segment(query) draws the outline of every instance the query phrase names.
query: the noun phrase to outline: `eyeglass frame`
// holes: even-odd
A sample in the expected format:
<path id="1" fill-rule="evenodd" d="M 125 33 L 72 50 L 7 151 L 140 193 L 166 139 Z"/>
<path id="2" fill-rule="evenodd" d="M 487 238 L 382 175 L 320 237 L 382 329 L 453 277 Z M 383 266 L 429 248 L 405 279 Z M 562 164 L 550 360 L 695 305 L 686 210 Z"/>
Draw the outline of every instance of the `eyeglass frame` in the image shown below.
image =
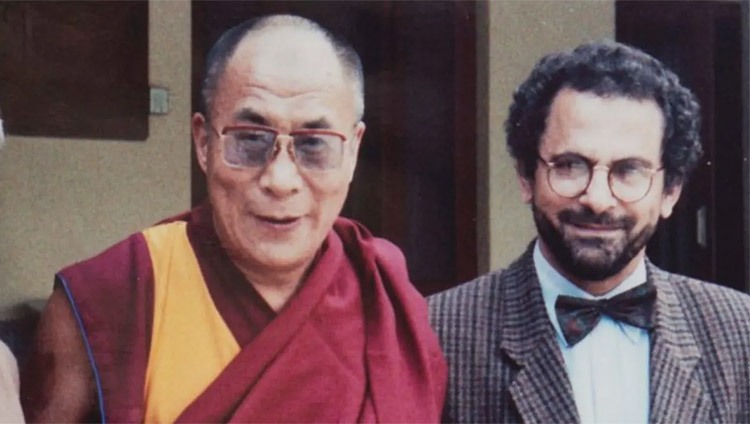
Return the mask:
<path id="1" fill-rule="evenodd" d="M 344 144 L 350 139 L 343 134 L 333 130 L 316 128 L 302 129 L 291 131 L 287 134 L 283 134 L 277 129 L 263 125 L 249 124 L 224 126 L 219 132 L 208 120 L 204 124 L 222 138 L 230 131 L 252 130 L 259 131 L 264 131 L 274 134 L 274 144 L 270 154 L 262 165 L 254 166 L 245 166 L 232 164 L 227 161 L 224 150 L 222 153 L 222 159 L 227 166 L 237 169 L 260 169 L 269 165 L 278 155 L 281 150 L 280 138 L 283 137 L 293 140 L 294 136 L 299 135 L 312 134 L 336 136 L 341 139 L 342 147 L 342 157 L 340 162 L 334 167 L 326 169 L 317 169 L 305 167 L 298 162 L 293 142 L 288 143 L 287 150 L 295 164 L 300 169 L 316 172 L 324 172 L 340 168 L 343 161 L 343 152 Z M 226 144 L 222 144 L 223 151 Z"/>
<path id="2" fill-rule="evenodd" d="M 588 180 L 581 190 L 576 194 L 569 196 L 558 193 L 551 181 L 551 177 L 552 171 L 555 167 L 557 161 L 553 160 L 549 161 L 545 159 L 537 152 L 537 160 L 546 166 L 547 170 L 547 182 L 554 193 L 562 197 L 570 199 L 576 198 L 580 196 L 588 190 L 593 179 L 594 171 L 601 169 L 607 171 L 607 181 L 609 190 L 612 196 L 621 202 L 628 204 L 635 203 L 645 198 L 652 189 L 654 176 L 659 172 L 664 171 L 666 167 L 662 166 L 655 169 L 650 168 L 646 169 L 650 174 L 648 187 L 642 196 L 634 200 L 624 200 L 615 194 L 612 184 L 612 166 L 598 164 L 585 156 L 575 155 L 582 159 L 588 165 Z"/>

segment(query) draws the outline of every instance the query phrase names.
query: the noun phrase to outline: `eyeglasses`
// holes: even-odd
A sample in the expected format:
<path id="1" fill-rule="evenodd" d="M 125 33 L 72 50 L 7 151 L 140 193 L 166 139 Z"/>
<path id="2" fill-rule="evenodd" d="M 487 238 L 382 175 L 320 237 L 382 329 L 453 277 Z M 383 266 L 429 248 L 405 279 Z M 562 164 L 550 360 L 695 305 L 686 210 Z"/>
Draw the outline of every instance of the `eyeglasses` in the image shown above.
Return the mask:
<path id="1" fill-rule="evenodd" d="M 213 131 L 222 136 L 223 142 L 223 154 L 224 160 L 229 166 L 243 168 L 254 168 L 263 167 L 279 154 L 282 147 L 281 138 L 288 138 L 292 141 L 286 146 L 292 158 L 300 167 L 311 170 L 322 171 L 338 168 L 341 164 L 343 156 L 343 143 L 348 139 L 344 135 L 334 131 L 319 129 L 307 129 L 294 131 L 285 136 L 272 128 L 254 125 L 228 126 L 223 128 L 220 133 L 209 124 Z"/>
<path id="2" fill-rule="evenodd" d="M 584 193 L 588 188 L 595 170 L 600 169 L 607 171 L 609 187 L 613 196 L 623 202 L 628 203 L 636 202 L 644 198 L 651 189 L 654 175 L 663 170 L 663 166 L 654 170 L 637 159 L 626 159 L 615 162 L 611 166 L 595 165 L 590 159 L 577 155 L 564 155 L 552 161 L 548 161 L 538 155 L 538 160 L 548 168 L 547 181 L 553 191 L 560 196 L 568 198 L 575 198 Z"/>

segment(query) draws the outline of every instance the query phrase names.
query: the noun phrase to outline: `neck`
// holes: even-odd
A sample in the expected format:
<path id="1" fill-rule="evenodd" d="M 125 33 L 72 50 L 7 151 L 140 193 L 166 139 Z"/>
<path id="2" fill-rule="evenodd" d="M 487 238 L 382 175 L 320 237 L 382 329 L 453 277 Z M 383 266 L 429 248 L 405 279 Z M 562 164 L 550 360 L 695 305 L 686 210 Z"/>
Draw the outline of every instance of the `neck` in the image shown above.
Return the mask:
<path id="1" fill-rule="evenodd" d="M 277 312 L 282 309 L 293 295 L 297 292 L 308 273 L 309 263 L 305 266 L 297 269 L 286 271 L 258 271 L 256 267 L 251 267 L 246 265 L 235 263 L 235 264 L 254 288 L 272 309 Z"/>
<path id="2" fill-rule="evenodd" d="M 601 280 L 588 280 L 580 278 L 570 273 L 560 266 L 556 259 L 551 253 L 543 241 L 540 240 L 540 248 L 543 255 L 550 264 L 556 270 L 567 279 L 581 289 L 594 296 L 601 296 L 609 292 L 618 286 L 630 275 L 635 271 L 638 265 L 645 258 L 645 248 L 640 251 L 624 268 L 617 273 L 611 276 Z"/>

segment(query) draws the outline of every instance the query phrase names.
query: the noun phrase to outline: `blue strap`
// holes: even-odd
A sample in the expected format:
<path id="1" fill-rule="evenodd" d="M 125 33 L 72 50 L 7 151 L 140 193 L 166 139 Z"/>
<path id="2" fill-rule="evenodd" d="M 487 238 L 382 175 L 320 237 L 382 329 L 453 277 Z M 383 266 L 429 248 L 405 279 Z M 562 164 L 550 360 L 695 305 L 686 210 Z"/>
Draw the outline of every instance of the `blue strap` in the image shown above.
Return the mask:
<path id="1" fill-rule="evenodd" d="M 106 423 L 103 394 L 100 376 L 94 358 L 92 349 L 89 343 L 87 334 L 75 302 L 66 280 L 61 275 L 57 274 L 56 278 L 65 291 L 67 297 L 70 303 L 72 311 L 78 324 L 87 353 L 94 377 L 96 386 L 99 409 L 102 424 Z"/>

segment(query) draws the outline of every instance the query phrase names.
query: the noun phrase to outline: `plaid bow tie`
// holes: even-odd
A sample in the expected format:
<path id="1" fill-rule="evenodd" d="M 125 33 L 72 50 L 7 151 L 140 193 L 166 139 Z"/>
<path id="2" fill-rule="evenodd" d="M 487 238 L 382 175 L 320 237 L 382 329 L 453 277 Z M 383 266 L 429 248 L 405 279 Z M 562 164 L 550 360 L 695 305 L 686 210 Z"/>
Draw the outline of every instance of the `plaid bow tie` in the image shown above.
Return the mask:
<path id="1" fill-rule="evenodd" d="M 637 327 L 649 330 L 653 327 L 652 320 L 652 313 L 656 297 L 656 290 L 653 285 L 648 282 L 608 299 L 592 300 L 567 296 L 558 296 L 555 306 L 558 322 L 566 340 L 571 347 L 577 343 L 593 330 L 598 323 L 602 314 L 606 315 L 615 320 Z"/>

